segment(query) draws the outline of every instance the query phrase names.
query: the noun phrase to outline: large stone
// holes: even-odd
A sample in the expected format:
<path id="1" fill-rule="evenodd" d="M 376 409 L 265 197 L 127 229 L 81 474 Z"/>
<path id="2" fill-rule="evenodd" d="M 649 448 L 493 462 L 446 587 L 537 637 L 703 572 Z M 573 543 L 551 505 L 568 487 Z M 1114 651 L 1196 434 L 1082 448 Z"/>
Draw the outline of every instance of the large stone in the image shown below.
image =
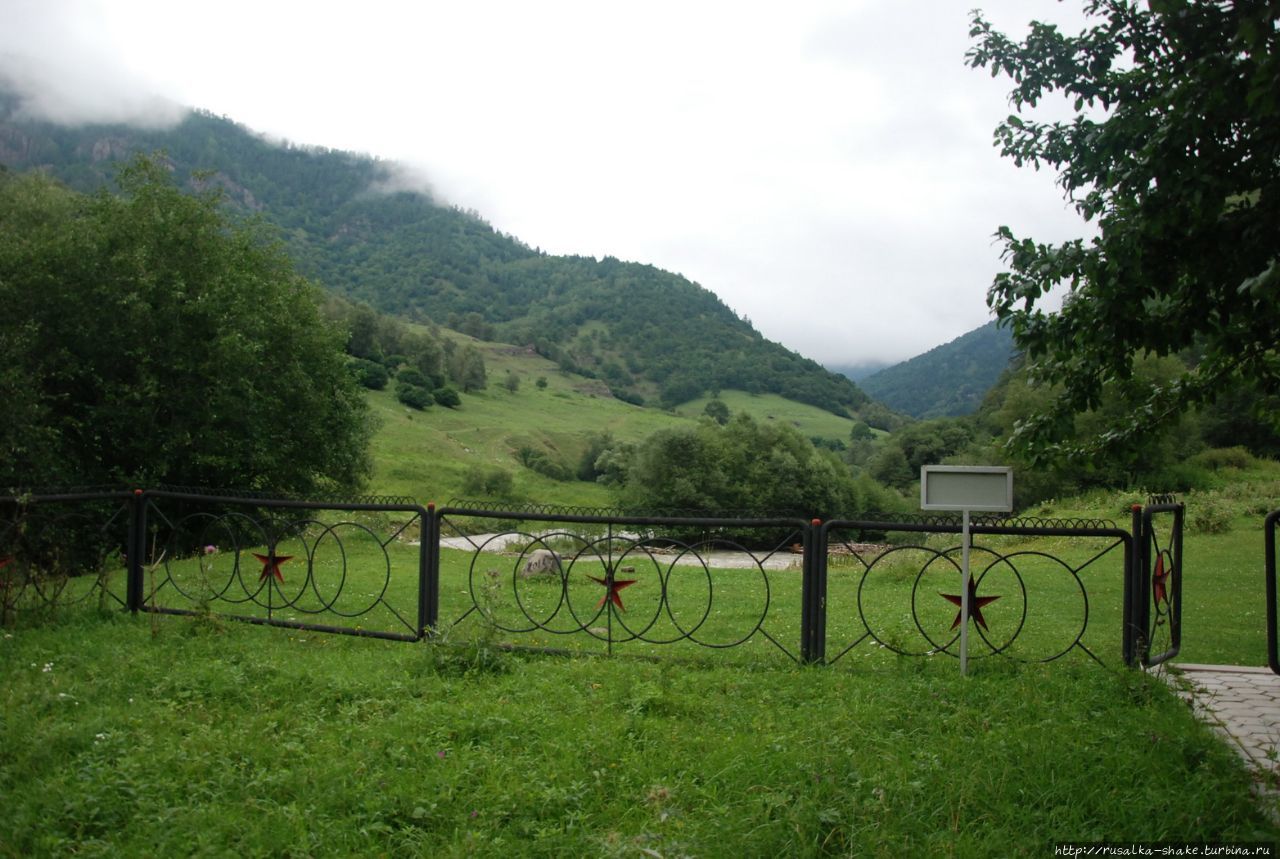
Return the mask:
<path id="1" fill-rule="evenodd" d="M 539 549 L 530 554 L 526 563 L 520 572 L 523 577 L 558 574 L 560 569 L 560 560 L 558 555 L 553 551 L 546 549 Z"/>

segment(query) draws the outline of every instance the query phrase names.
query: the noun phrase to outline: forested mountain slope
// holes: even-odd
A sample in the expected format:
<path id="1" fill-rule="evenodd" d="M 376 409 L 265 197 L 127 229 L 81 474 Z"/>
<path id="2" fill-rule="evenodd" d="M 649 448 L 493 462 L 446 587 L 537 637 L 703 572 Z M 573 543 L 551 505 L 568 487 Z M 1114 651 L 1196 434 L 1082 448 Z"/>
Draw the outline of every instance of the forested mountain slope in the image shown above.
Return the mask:
<path id="1" fill-rule="evenodd" d="M 482 338 L 531 345 L 566 369 L 604 380 L 616 397 L 674 405 L 709 391 L 731 388 L 777 394 L 840 414 L 856 413 L 869 399 L 853 382 L 761 336 L 709 291 L 678 275 L 638 263 L 547 255 L 495 230 L 477 214 L 435 202 L 428 194 L 403 190 L 402 175 L 395 164 L 347 152 L 269 142 L 225 118 L 197 111 L 167 131 L 104 124 L 73 128 L 16 120 L 17 99 L 0 94 L 0 164 L 14 170 L 45 169 L 80 191 L 108 184 L 120 161 L 138 153 L 160 152 L 181 181 L 195 188 L 219 187 L 230 205 L 274 224 L 303 273 L 337 292 L 414 321 L 433 322 Z"/>
<path id="2" fill-rule="evenodd" d="M 867 394 L 894 409 L 918 418 L 929 418 L 972 414 L 977 410 L 986 394 L 996 383 L 1015 355 L 1010 331 L 996 326 L 995 320 L 927 352 L 866 377 L 860 384 Z"/>

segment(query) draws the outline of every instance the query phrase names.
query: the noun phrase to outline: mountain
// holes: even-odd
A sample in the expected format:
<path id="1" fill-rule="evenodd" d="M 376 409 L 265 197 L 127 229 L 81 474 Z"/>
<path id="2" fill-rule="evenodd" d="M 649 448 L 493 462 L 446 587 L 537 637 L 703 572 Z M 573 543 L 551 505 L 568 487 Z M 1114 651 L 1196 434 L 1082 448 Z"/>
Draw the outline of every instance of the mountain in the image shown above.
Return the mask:
<path id="1" fill-rule="evenodd" d="M 920 418 L 967 415 L 976 411 L 985 395 L 996 383 L 1015 353 L 1011 335 L 1007 328 L 998 328 L 994 320 L 953 340 L 906 361 L 881 370 L 861 380 L 860 385 L 867 394 L 895 410 Z"/>
<path id="2" fill-rule="evenodd" d="M 273 224 L 302 272 L 335 292 L 412 321 L 436 323 L 481 338 L 531 347 L 564 369 L 603 381 L 613 395 L 634 403 L 653 402 L 669 407 L 721 388 L 777 394 L 842 415 L 853 414 L 870 401 L 855 383 L 763 337 L 708 290 L 676 274 L 630 261 L 547 255 L 493 229 L 477 213 L 438 203 L 423 191 L 405 190 L 406 174 L 398 165 L 361 155 L 317 147 L 272 144 L 226 118 L 195 110 L 173 129 L 143 129 L 120 125 L 65 127 L 19 119 L 17 98 L 0 93 L 0 164 L 15 170 L 43 169 L 82 192 L 109 185 L 119 162 L 137 153 L 159 152 L 179 182 L 196 189 L 217 188 L 230 207 Z"/>
<path id="3" fill-rule="evenodd" d="M 832 372 L 842 375 L 857 383 L 878 372 L 892 365 L 892 362 L 880 360 L 871 360 L 853 364 L 826 364 L 826 368 Z"/>

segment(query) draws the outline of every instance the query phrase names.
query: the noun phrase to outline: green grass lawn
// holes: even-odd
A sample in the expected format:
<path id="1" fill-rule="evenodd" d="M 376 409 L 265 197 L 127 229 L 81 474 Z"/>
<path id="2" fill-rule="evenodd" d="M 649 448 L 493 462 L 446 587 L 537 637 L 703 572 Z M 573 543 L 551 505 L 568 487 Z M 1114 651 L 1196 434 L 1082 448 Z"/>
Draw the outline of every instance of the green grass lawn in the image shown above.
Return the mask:
<path id="1" fill-rule="evenodd" d="M 1250 779 L 1235 757 L 1155 678 L 1078 661 L 1037 667 L 994 661 L 960 679 L 953 663 L 905 658 L 861 670 L 805 669 L 778 662 L 754 666 L 490 653 L 263 628 L 183 617 L 79 614 L 5 633 L 1 640 L 0 855 L 664 855 L 729 856 L 756 855 L 1046 855 L 1055 840 L 1275 840 L 1279 835 L 1250 794 Z"/>

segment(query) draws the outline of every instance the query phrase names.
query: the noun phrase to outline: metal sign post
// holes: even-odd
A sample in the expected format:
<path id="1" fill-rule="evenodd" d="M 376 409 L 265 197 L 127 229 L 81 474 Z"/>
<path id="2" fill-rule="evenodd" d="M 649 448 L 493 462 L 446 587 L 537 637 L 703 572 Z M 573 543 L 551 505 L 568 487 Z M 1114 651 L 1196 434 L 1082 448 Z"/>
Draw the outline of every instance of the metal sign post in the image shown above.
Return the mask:
<path id="1" fill-rule="evenodd" d="M 921 467 L 921 510 L 935 510 L 960 511 L 962 515 L 962 584 L 960 604 L 960 666 L 962 675 L 967 674 L 968 654 L 968 636 L 971 590 L 970 550 L 971 546 L 970 512 L 1012 512 L 1012 468 L 993 466 L 947 466 L 935 465 Z"/>

